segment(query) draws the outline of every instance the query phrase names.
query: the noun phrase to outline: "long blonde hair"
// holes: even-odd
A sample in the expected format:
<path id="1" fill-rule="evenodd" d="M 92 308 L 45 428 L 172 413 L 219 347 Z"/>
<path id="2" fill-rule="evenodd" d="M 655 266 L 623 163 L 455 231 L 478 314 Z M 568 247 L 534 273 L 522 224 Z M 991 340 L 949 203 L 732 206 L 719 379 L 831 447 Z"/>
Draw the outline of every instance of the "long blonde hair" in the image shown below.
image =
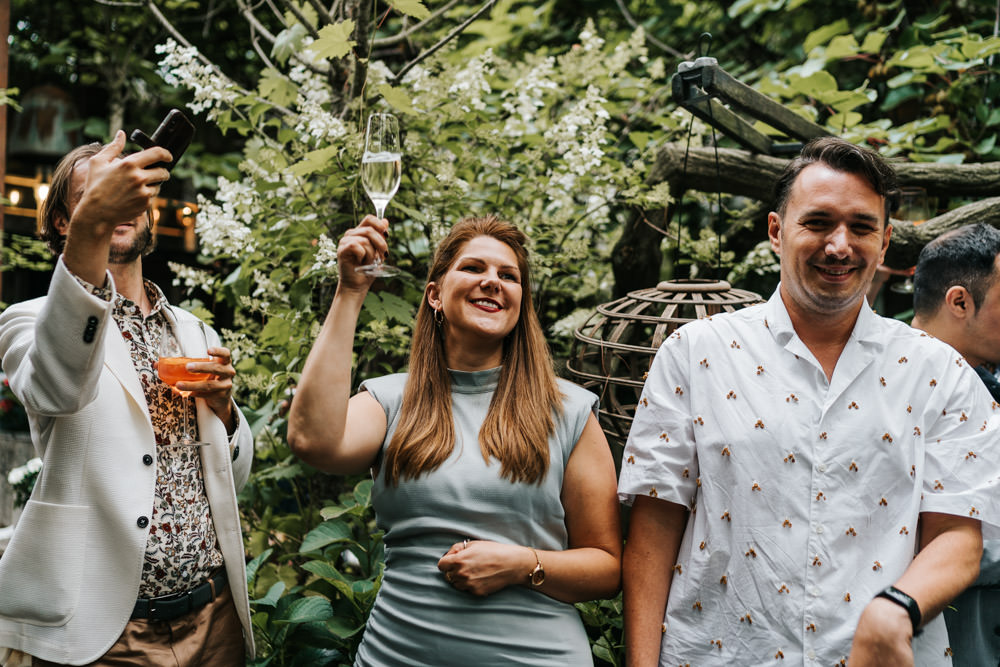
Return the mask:
<path id="1" fill-rule="evenodd" d="M 554 428 L 553 415 L 561 413 L 562 402 L 547 345 L 532 302 L 526 236 L 513 225 L 492 215 L 463 219 L 455 225 L 437 247 L 426 283 L 439 282 L 454 262 L 464 245 L 473 238 L 486 236 L 504 243 L 514 251 L 521 276 L 522 295 L 519 320 L 504 341 L 504 361 L 496 389 L 478 437 L 484 460 L 497 459 L 501 465 L 501 476 L 513 482 L 539 483 L 547 473 L 549 462 L 548 439 Z M 387 482 L 396 485 L 401 479 L 416 477 L 441 465 L 452 452 L 456 442 L 451 400 L 451 380 L 446 361 L 443 328 L 436 325 L 425 287 L 425 294 L 418 311 L 410 355 L 409 374 L 404 391 L 399 424 L 387 449 L 383 465 Z"/>

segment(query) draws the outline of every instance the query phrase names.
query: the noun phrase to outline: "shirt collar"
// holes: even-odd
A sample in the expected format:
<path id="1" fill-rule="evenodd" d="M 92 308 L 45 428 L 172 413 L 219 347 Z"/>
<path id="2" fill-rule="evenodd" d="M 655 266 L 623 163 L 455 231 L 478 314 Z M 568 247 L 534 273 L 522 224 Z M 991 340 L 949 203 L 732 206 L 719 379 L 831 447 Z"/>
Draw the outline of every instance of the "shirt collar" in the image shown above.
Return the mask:
<path id="1" fill-rule="evenodd" d="M 765 325 L 780 346 L 786 346 L 792 338 L 799 339 L 785 305 L 780 294 L 780 283 L 764 307 Z M 884 347 L 884 341 L 880 331 L 879 322 L 882 318 L 873 311 L 867 303 L 867 299 L 864 299 L 848 343 L 870 344 L 880 348 Z"/>
<path id="2" fill-rule="evenodd" d="M 143 279 L 143 288 L 150 302 L 151 306 L 149 317 L 155 316 L 169 307 L 165 296 L 162 291 L 154 282 Z M 114 308 L 116 313 L 123 316 L 136 317 L 141 318 L 141 312 L 138 305 L 134 302 L 118 293 L 114 293 L 115 303 Z"/>

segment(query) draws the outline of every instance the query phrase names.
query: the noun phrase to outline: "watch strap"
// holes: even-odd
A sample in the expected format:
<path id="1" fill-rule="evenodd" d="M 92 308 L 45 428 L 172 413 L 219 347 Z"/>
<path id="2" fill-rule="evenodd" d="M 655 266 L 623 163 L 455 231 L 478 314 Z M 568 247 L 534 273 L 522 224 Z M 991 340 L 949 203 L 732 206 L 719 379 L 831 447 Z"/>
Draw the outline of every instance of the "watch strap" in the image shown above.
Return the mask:
<path id="1" fill-rule="evenodd" d="M 904 592 L 893 586 L 888 586 L 876 595 L 876 598 L 880 597 L 892 601 L 905 609 L 910 617 L 913 629 L 913 635 L 916 636 L 920 633 L 920 627 L 922 616 L 918 603 L 910 596 Z"/>
<path id="2" fill-rule="evenodd" d="M 532 587 L 536 587 L 541 586 L 544 581 L 545 575 L 544 569 L 540 561 L 537 551 L 533 548 L 529 547 L 536 559 L 536 565 L 528 575 L 529 582 Z"/>

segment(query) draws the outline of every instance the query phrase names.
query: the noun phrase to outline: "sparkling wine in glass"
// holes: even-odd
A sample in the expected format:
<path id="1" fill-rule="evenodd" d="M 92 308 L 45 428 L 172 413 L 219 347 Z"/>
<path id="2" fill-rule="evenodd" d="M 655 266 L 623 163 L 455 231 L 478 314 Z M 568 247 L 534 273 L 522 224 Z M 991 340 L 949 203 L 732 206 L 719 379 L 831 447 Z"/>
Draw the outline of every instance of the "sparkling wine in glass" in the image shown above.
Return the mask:
<path id="1" fill-rule="evenodd" d="M 372 113 L 368 119 L 365 141 L 365 148 L 361 163 L 361 176 L 364 189 L 376 209 L 376 215 L 381 221 L 386 207 L 398 189 L 401 178 L 401 161 L 402 153 L 399 140 L 398 122 L 395 116 L 387 113 Z M 376 257 L 373 263 L 357 267 L 357 271 L 374 276 L 390 276 L 397 275 L 401 272 L 398 268 L 384 264 L 382 257 Z"/>
<path id="2" fill-rule="evenodd" d="M 192 372 L 187 369 L 187 364 L 191 362 L 206 362 L 212 359 L 207 353 L 207 342 L 200 322 L 188 321 L 178 321 L 164 326 L 158 349 L 157 372 L 160 380 L 172 387 L 173 391 L 181 396 L 183 403 L 183 412 L 182 433 L 179 439 L 170 444 L 178 446 L 198 446 L 206 444 L 197 440 L 192 433 L 190 422 L 191 416 L 190 391 L 181 390 L 176 387 L 177 382 L 196 382 L 205 380 L 207 376 L 203 373 Z M 194 353 L 200 356 L 189 356 Z M 184 340 L 184 348 L 180 345 Z"/>

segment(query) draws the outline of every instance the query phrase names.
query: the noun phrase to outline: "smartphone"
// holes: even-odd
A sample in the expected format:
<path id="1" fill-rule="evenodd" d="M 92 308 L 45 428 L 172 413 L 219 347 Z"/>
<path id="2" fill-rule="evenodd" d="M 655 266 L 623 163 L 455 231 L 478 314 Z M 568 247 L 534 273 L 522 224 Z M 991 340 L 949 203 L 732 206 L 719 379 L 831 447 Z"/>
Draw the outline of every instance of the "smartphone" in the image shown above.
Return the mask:
<path id="1" fill-rule="evenodd" d="M 168 149 L 172 156 L 172 161 L 168 163 L 157 163 L 150 166 L 154 168 L 163 167 L 169 171 L 173 168 L 191 142 L 194 132 L 194 126 L 180 109 L 171 109 L 150 138 L 141 130 L 134 130 L 129 139 L 144 149 L 154 146 L 159 146 Z"/>

